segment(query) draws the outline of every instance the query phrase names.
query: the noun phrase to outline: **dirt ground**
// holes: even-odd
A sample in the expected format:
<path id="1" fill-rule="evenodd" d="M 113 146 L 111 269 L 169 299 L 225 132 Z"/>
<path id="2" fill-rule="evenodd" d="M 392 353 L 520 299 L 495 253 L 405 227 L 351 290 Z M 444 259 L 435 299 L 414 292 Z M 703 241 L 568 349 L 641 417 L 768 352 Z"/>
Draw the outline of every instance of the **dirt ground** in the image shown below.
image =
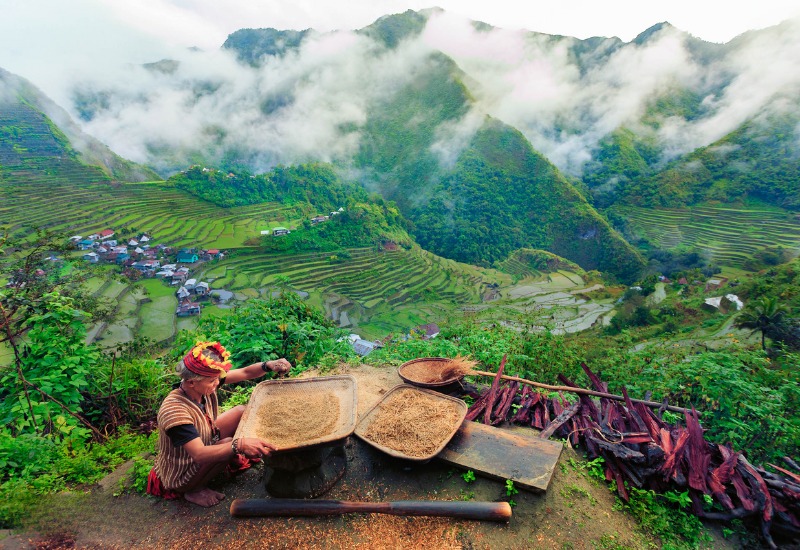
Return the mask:
<path id="1" fill-rule="evenodd" d="M 660 544 L 640 532 L 630 516 L 613 508 L 614 496 L 605 485 L 586 476 L 580 466 L 580 454 L 565 448 L 546 494 L 521 491 L 512 497 L 516 503 L 509 523 L 456 520 L 448 518 L 406 517 L 377 514 L 353 514 L 330 517 L 296 518 L 232 518 L 228 506 L 234 498 L 268 498 L 264 484 L 264 468 L 262 464 L 230 480 L 220 480 L 213 486 L 226 494 L 227 500 L 215 508 L 203 509 L 182 500 L 170 501 L 134 494 L 115 496 L 123 470 L 84 492 L 63 493 L 47 499 L 36 514 L 28 518 L 23 532 L 0 534 L 0 547 L 8 549 L 53 548 L 129 549 L 176 548 L 308 548 L 353 549 L 425 548 L 492 549 L 541 548 L 545 549 L 658 548 Z M 352 437 L 346 442 L 347 470 L 342 479 L 321 498 L 360 501 L 385 501 L 414 499 L 494 501 L 507 500 L 504 483 L 480 477 L 468 484 L 459 470 L 436 460 L 421 464 L 395 459 Z M 393 369 L 378 369 L 362 366 L 336 372 L 353 374 L 358 380 L 358 411 L 365 411 L 400 380 Z M 719 537 L 714 548 L 736 548 Z"/>

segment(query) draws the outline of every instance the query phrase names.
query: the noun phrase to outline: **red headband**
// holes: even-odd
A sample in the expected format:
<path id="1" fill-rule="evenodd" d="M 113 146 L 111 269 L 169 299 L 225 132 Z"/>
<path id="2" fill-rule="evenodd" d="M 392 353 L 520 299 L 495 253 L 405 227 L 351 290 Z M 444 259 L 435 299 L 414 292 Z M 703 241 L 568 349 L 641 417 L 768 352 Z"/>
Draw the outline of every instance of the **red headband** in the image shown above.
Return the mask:
<path id="1" fill-rule="evenodd" d="M 194 373 L 204 376 L 217 376 L 224 378 L 232 366 L 229 360 L 230 353 L 218 342 L 199 342 L 183 357 L 183 363 L 186 368 Z M 221 357 L 221 360 L 217 360 L 202 353 L 205 350 L 211 350 Z"/>

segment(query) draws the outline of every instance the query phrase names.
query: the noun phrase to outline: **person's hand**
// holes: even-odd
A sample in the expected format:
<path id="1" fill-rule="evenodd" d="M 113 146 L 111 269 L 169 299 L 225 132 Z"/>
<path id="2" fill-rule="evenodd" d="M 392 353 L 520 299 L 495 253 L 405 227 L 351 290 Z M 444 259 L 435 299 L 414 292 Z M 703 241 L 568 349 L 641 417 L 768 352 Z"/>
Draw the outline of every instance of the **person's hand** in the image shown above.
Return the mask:
<path id="1" fill-rule="evenodd" d="M 246 438 L 240 438 L 237 442 L 239 451 L 243 453 L 245 457 L 250 458 L 268 457 L 271 453 L 275 451 L 276 447 L 262 438 L 248 437 Z"/>
<path id="2" fill-rule="evenodd" d="M 289 372 L 291 365 L 287 359 L 283 358 L 267 361 L 266 362 L 267 367 L 275 373 L 278 374 L 285 374 Z"/>

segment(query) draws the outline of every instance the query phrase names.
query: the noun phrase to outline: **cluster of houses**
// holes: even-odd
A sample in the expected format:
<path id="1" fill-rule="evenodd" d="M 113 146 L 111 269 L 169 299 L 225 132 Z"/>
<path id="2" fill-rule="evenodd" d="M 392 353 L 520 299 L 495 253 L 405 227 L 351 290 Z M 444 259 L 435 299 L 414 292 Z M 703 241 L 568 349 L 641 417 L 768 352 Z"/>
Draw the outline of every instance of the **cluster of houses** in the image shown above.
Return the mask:
<path id="1" fill-rule="evenodd" d="M 179 304 L 175 311 L 177 316 L 200 315 L 201 305 L 197 300 L 208 296 L 210 292 L 209 283 L 192 278 L 190 268 L 183 264 L 189 264 L 223 258 L 224 254 L 218 249 L 209 249 L 201 251 L 189 248 L 180 249 L 176 254 L 172 248 L 162 245 L 150 245 L 150 238 L 144 234 L 123 243 L 114 238 L 115 234 L 114 230 L 106 230 L 84 237 L 76 235 L 70 239 L 78 249 L 84 251 L 83 259 L 91 263 L 110 263 L 140 272 L 141 276 L 157 278 L 169 285 L 178 287 L 176 294 Z M 175 263 L 162 264 L 160 261 L 175 254 Z"/>
<path id="2" fill-rule="evenodd" d="M 704 299 L 703 307 L 709 311 L 726 313 L 736 310 L 741 310 L 744 306 L 743 302 L 736 294 L 728 293 L 721 296 L 708 297 Z M 709 293 L 720 289 L 726 285 L 731 287 L 736 286 L 737 282 L 729 282 L 728 278 L 724 277 L 714 277 L 708 279 L 705 283 L 704 288 L 704 292 Z M 690 284 L 686 277 L 682 277 L 676 282 L 680 285 L 685 286 Z M 666 283 L 672 283 L 669 279 L 663 275 L 659 277 L 659 281 Z M 692 284 L 698 285 L 703 284 L 701 281 L 694 281 Z"/>
<path id="3" fill-rule="evenodd" d="M 153 246 L 149 244 L 150 239 L 145 233 L 136 238 L 132 238 L 126 241 L 115 239 L 115 232 L 109 229 L 84 237 L 76 235 L 69 239 L 79 250 L 84 251 L 83 259 L 92 263 L 106 262 L 121 265 L 132 263 L 137 259 L 144 261 L 151 261 L 170 252 L 170 248 L 163 245 Z"/>
<path id="4" fill-rule="evenodd" d="M 342 212 L 344 212 L 344 208 L 340 207 L 338 210 L 330 212 L 329 215 L 319 215 L 311 218 L 310 222 L 315 225 L 327 221 L 332 217 L 338 215 Z M 276 227 L 271 230 L 263 230 L 259 233 L 263 235 L 282 236 L 291 233 L 290 229 L 283 227 Z"/>

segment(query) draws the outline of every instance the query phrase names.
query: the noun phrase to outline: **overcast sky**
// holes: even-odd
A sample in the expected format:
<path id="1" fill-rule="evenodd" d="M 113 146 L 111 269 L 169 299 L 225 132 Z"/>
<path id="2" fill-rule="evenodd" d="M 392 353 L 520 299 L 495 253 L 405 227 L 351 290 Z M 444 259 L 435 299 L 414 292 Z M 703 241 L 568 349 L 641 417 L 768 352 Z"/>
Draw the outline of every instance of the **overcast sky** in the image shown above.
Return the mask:
<path id="1" fill-rule="evenodd" d="M 655 23 L 667 21 L 682 30 L 709 41 L 725 42 L 747 30 L 763 28 L 800 15 L 800 4 L 795 0 L 763 0 L 732 5 L 730 0 L 673 0 L 669 1 L 613 0 L 547 0 L 347 0 L 343 2 L 311 0 L 0 0 L 0 67 L 30 79 L 48 93 L 58 97 L 58 82 L 63 81 L 64 74 L 112 63 L 143 63 L 173 56 L 176 50 L 192 46 L 213 50 L 220 47 L 229 33 L 241 28 L 313 29 L 324 31 L 363 28 L 382 15 L 437 6 L 450 12 L 508 29 L 520 29 L 585 38 L 592 36 L 616 36 L 627 42 Z"/>

